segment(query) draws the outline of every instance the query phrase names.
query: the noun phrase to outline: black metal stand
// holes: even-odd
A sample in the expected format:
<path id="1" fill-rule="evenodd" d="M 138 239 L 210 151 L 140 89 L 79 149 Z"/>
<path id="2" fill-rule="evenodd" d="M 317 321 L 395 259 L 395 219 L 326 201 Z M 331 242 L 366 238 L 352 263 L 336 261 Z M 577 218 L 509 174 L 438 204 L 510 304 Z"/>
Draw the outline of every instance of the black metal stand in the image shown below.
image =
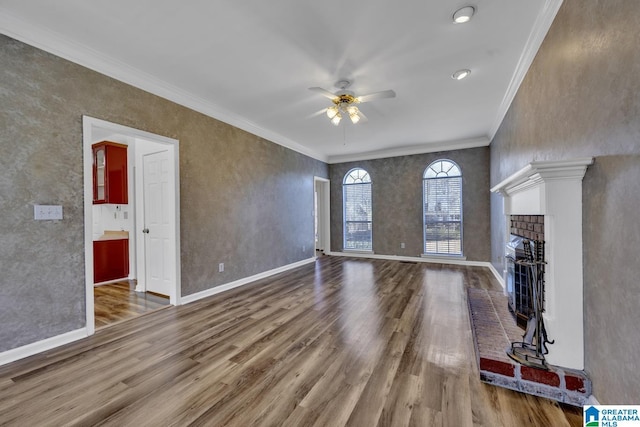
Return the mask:
<path id="1" fill-rule="evenodd" d="M 526 366 L 547 370 L 549 369 L 544 355 L 548 353 L 547 344 L 552 344 L 555 342 L 548 340 L 542 314 L 544 310 L 544 242 L 535 242 L 535 257 L 531 250 L 530 240 L 524 241 L 525 255 L 525 259 L 514 262 L 527 267 L 527 286 L 533 302 L 533 312 L 529 317 L 526 330 L 522 341 L 512 342 L 510 349 L 507 350 L 507 355 L 512 359 Z"/>

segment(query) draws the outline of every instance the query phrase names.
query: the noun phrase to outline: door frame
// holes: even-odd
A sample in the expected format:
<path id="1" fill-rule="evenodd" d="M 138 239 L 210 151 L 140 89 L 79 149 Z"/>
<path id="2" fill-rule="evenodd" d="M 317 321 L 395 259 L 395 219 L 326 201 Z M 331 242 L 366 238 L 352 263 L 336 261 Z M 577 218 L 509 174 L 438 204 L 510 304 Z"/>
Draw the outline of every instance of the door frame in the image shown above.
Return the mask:
<path id="1" fill-rule="evenodd" d="M 325 178 L 314 176 L 314 193 L 317 193 L 317 206 L 314 211 L 315 221 L 317 221 L 318 227 L 318 242 L 324 253 L 328 253 L 331 251 L 330 228 L 330 180 Z M 314 236 L 314 246 L 315 244 L 315 234 Z M 319 249 L 316 245 L 315 250 Z"/>
<path id="2" fill-rule="evenodd" d="M 181 297 L 180 290 L 180 231 L 179 154 L 179 140 L 159 135 L 99 119 L 83 115 L 83 153 L 84 187 L 85 275 L 85 289 L 86 301 L 85 305 L 86 317 L 86 330 L 88 335 L 95 334 L 95 328 L 93 266 L 93 185 L 92 144 L 94 140 L 116 134 L 125 137 L 131 141 L 129 147 L 135 147 L 135 139 L 138 138 L 165 145 L 169 148 L 169 156 L 173 157 L 174 173 L 174 218 L 175 242 L 174 246 L 175 266 L 174 272 L 175 286 L 170 295 L 170 304 L 179 306 Z M 131 197 L 134 186 L 130 184 L 135 175 L 130 173 L 129 191 Z M 134 231 L 130 236 L 138 247 L 136 235 Z M 135 199 L 132 203 L 135 211 Z M 138 227 L 134 222 L 134 230 Z"/>

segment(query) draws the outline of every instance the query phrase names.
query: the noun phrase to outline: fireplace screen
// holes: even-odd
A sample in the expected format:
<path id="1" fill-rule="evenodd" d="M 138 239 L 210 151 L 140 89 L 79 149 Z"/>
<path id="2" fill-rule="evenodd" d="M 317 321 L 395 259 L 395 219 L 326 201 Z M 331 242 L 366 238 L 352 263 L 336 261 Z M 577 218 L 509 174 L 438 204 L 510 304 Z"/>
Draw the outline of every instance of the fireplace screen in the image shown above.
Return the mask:
<path id="1" fill-rule="evenodd" d="M 544 273 L 545 269 L 544 240 L 531 240 L 513 235 L 506 247 L 506 256 L 508 263 L 507 289 L 509 296 L 509 307 L 516 318 L 517 324 L 525 329 L 522 341 L 512 342 L 507 355 L 518 362 L 528 366 L 543 369 L 548 369 L 544 355 L 548 353 L 547 344 L 553 344 L 553 341 L 548 340 L 542 314 L 544 310 Z"/>
<path id="2" fill-rule="evenodd" d="M 536 262 L 543 268 L 544 258 L 544 242 L 540 241 L 532 241 L 519 236 L 512 235 L 506 246 L 507 272 L 507 283 L 508 303 L 509 309 L 514 316 L 517 323 L 521 328 L 525 329 L 529 318 L 533 315 L 533 302 L 531 294 L 530 284 L 539 278 L 528 277 L 532 272 L 527 263 Z M 541 277 L 544 271 L 540 271 Z"/>

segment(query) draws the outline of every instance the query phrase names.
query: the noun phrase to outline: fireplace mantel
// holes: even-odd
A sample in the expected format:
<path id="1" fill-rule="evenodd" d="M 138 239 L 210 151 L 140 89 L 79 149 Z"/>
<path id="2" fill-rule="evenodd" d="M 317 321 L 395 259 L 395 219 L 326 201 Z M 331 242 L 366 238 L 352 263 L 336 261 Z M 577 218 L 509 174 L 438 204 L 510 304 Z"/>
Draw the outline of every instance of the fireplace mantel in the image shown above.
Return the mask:
<path id="1" fill-rule="evenodd" d="M 554 201 L 549 199 L 545 191 L 548 185 L 559 186 L 564 182 L 581 182 L 588 166 L 594 162 L 592 157 L 561 161 L 542 161 L 530 163 L 492 188 L 491 192 L 501 193 L 505 198 L 505 214 L 510 215 L 516 214 L 531 215 L 544 215 L 546 210 L 555 208 L 548 205 Z M 580 183 L 579 194 L 581 199 L 582 192 Z"/>
<path id="2" fill-rule="evenodd" d="M 579 370 L 584 369 L 583 297 L 582 238 L 582 180 L 588 166 L 593 163 L 593 157 L 561 161 L 540 161 L 530 163 L 492 188 L 492 192 L 501 194 L 504 198 L 504 215 L 544 215 L 545 254 L 547 265 L 545 271 L 545 308 L 544 319 L 549 338 L 556 342 L 549 346 L 548 362 L 554 365 Z M 509 236 L 508 230 L 505 237 Z"/>

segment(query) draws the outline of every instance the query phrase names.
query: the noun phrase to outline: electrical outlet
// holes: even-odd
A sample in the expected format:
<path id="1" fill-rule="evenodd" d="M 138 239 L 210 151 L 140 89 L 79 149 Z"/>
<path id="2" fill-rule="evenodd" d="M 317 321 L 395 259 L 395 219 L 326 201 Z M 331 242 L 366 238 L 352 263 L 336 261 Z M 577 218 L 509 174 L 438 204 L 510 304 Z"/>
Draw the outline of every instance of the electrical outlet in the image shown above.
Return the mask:
<path id="1" fill-rule="evenodd" d="M 224 263 L 219 263 L 219 272 L 224 272 Z"/>
<path id="2" fill-rule="evenodd" d="M 401 241 L 400 246 L 403 250 L 405 248 L 405 244 L 406 243 L 402 242 Z"/>
<path id="3" fill-rule="evenodd" d="M 34 220 L 59 220 L 63 219 L 63 213 L 62 206 L 58 205 L 34 205 Z"/>

